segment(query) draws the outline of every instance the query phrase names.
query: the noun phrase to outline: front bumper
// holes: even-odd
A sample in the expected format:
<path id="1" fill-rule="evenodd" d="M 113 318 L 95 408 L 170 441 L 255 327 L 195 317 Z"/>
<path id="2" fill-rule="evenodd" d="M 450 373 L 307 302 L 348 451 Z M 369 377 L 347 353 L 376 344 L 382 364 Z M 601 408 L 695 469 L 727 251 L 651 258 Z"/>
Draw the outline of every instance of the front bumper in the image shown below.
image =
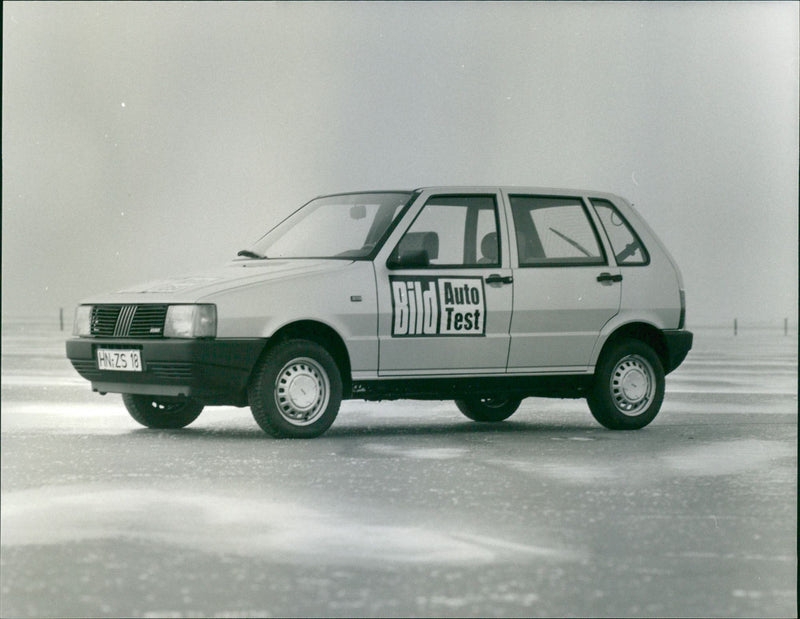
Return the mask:
<path id="1" fill-rule="evenodd" d="M 680 365 L 685 359 L 692 347 L 693 341 L 693 333 L 685 330 L 664 330 L 663 333 L 665 338 L 667 366 L 664 369 L 666 374 L 670 373 Z"/>
<path id="2" fill-rule="evenodd" d="M 170 339 L 123 339 L 73 338 L 66 341 L 66 353 L 78 373 L 91 382 L 93 390 L 102 393 L 126 393 L 151 395 L 192 397 L 206 404 L 218 404 L 242 406 L 247 404 L 247 385 L 253 368 L 267 343 L 266 339 L 204 339 L 192 340 Z M 137 372 L 98 370 L 97 348 L 112 349 L 137 349 L 141 351 L 143 371 Z"/>

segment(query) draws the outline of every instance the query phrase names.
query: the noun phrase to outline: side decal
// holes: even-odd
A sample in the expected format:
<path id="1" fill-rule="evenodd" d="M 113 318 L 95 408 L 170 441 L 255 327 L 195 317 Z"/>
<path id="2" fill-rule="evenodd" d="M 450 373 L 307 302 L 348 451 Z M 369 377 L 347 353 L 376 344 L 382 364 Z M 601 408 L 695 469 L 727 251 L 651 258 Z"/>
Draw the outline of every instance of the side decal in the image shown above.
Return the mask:
<path id="1" fill-rule="evenodd" d="M 485 316 L 486 312 L 483 279 L 478 277 L 393 276 L 389 277 L 392 296 L 392 337 L 448 336 L 485 336 Z"/>

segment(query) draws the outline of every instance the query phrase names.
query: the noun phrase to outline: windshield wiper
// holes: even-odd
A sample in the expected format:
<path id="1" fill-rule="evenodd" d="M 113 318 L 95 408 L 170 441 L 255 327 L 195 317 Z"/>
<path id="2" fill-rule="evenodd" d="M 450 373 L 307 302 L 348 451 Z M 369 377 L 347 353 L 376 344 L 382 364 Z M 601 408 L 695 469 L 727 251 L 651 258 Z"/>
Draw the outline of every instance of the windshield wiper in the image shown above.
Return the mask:
<path id="1" fill-rule="evenodd" d="M 550 226 L 549 230 L 556 234 L 571 245 L 583 253 L 586 257 L 592 257 L 592 254 L 577 242 L 555 229 Z"/>
<path id="2" fill-rule="evenodd" d="M 242 256 L 250 258 L 259 259 L 266 259 L 267 257 L 247 249 L 243 249 L 238 252 L 236 256 Z"/>

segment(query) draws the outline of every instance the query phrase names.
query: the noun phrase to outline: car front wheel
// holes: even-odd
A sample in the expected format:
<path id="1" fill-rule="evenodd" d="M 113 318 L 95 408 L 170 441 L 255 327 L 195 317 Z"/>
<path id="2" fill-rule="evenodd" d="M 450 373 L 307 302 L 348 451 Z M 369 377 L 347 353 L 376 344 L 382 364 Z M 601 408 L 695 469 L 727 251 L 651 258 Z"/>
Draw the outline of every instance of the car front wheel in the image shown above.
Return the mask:
<path id="1" fill-rule="evenodd" d="M 267 352 L 256 368 L 248 392 L 250 407 L 255 420 L 264 431 L 277 438 L 312 438 L 320 435 L 328 429 L 337 416 L 342 397 L 342 380 L 337 364 L 328 352 L 316 342 L 305 340 L 288 340 L 280 343 Z"/>
<path id="2" fill-rule="evenodd" d="M 471 397 L 463 399 L 455 400 L 455 402 L 460 411 L 468 418 L 478 422 L 500 422 L 511 416 L 518 408 L 521 402 L 521 398 L 495 396 L 497 397 Z"/>
<path id="3" fill-rule="evenodd" d="M 625 339 L 615 344 L 603 354 L 597 366 L 592 387 L 587 397 L 591 413 L 600 424 L 612 430 L 633 430 L 642 428 L 651 423 L 660 410 L 664 395 L 665 384 L 663 367 L 658 357 L 651 348 L 639 340 Z"/>
<path id="4" fill-rule="evenodd" d="M 132 418 L 142 425 L 154 429 L 176 429 L 184 427 L 194 421 L 200 414 L 205 406 L 199 402 L 189 398 L 155 396 L 135 394 L 122 394 L 123 402 Z"/>

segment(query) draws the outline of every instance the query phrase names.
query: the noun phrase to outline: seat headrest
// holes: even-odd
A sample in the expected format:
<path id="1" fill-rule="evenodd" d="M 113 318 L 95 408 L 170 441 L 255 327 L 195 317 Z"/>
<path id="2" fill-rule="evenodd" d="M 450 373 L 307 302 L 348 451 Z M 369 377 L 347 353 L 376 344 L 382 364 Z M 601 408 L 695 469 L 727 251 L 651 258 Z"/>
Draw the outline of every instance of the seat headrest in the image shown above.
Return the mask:
<path id="1" fill-rule="evenodd" d="M 497 234 L 496 232 L 490 232 L 484 236 L 481 242 L 481 250 L 482 256 L 492 262 L 497 262 L 498 257 Z"/>

